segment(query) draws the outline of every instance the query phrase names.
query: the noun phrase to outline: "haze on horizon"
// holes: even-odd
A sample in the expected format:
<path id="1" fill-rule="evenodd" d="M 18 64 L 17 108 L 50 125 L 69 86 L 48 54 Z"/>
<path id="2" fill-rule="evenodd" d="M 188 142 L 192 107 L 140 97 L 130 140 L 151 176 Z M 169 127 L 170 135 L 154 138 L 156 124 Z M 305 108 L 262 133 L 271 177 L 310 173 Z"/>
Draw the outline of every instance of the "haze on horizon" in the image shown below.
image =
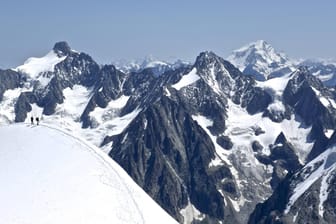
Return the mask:
<path id="1" fill-rule="evenodd" d="M 110 63 L 115 60 L 144 58 L 149 55 L 165 60 L 173 60 L 178 59 L 193 61 L 200 51 L 210 50 L 225 58 L 232 51 L 250 42 L 261 39 L 265 40 L 277 49 L 286 53 L 291 58 L 336 58 L 336 31 L 334 27 L 336 2 L 331 0 L 321 2 L 315 1 L 291 1 L 287 0 L 279 2 L 262 0 L 258 1 L 222 1 L 218 0 L 208 1 L 180 1 L 176 0 L 166 1 L 145 0 L 141 1 L 122 0 L 110 1 L 106 0 L 88 1 L 69 1 L 63 0 L 53 1 L 31 0 L 33 1 L 5 0 L 1 3 L 0 13 L 1 34 L 0 51 L 0 68 L 4 69 L 19 66 L 28 58 L 33 56 L 37 57 L 42 56 L 52 49 L 56 41 L 66 40 L 72 48 L 89 54 L 100 63 Z"/>

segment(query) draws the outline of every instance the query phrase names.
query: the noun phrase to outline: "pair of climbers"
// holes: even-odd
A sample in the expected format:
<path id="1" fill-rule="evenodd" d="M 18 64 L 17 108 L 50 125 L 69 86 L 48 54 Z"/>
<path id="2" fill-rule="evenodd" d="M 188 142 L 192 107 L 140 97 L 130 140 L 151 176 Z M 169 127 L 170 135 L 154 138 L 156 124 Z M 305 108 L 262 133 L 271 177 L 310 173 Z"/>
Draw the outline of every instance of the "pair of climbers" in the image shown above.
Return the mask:
<path id="1" fill-rule="evenodd" d="M 33 126 L 34 122 L 34 118 L 35 117 L 31 116 L 31 123 Z M 36 117 L 35 120 L 36 120 L 36 124 L 39 125 L 39 117 Z"/>

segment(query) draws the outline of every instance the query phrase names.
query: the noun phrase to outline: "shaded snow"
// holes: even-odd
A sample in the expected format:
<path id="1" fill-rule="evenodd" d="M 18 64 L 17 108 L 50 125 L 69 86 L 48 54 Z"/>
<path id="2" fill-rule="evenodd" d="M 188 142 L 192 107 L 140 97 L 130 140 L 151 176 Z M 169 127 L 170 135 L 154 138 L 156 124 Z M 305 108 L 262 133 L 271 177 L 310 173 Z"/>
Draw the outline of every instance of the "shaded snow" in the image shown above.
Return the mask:
<path id="1" fill-rule="evenodd" d="M 198 69 L 194 68 L 187 74 L 182 76 L 181 80 L 172 86 L 174 88 L 178 90 L 191 84 L 195 82 L 201 78 L 197 75 L 197 70 Z"/>
<path id="2" fill-rule="evenodd" d="M 64 223 L 128 223 L 177 223 L 163 210 L 137 185 L 133 181 L 121 167 L 99 149 L 80 139 L 72 137 L 70 133 L 65 132 L 49 127 L 20 124 L 0 127 L 1 148 L 0 153 L 0 180 L 1 184 L 0 199 L 0 206 L 1 212 L 0 223 L 20 224 L 25 223 L 43 224 Z"/>
<path id="3" fill-rule="evenodd" d="M 9 123 L 14 122 L 15 118 L 15 113 L 14 111 L 15 107 L 14 107 L 16 102 L 18 98 L 21 93 L 21 89 L 19 88 L 14 89 L 8 90 L 4 92 L 2 101 L 0 103 L 0 123 Z"/>
<path id="4" fill-rule="evenodd" d="M 192 205 L 190 201 L 189 201 L 187 206 L 184 208 L 180 210 L 180 214 L 184 217 L 184 222 L 182 223 L 187 224 L 192 223 L 193 220 L 197 220 L 202 221 L 205 217 L 205 215 L 201 215 L 203 214 L 196 208 Z"/>

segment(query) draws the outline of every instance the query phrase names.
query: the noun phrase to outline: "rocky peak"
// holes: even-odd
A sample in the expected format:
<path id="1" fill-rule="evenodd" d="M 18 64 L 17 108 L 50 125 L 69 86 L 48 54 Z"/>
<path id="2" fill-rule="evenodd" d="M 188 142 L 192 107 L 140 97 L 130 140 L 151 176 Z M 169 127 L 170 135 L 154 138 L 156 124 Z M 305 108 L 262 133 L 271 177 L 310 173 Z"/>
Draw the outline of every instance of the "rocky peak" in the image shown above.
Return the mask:
<path id="1" fill-rule="evenodd" d="M 66 56 L 70 54 L 71 53 L 71 49 L 68 43 L 64 41 L 60 41 L 62 42 L 58 42 L 54 45 L 53 49 L 56 54 L 58 54 L 58 56 Z"/>
<path id="2" fill-rule="evenodd" d="M 197 58 L 196 59 L 195 66 L 198 67 L 203 67 L 213 63 L 217 61 L 217 62 L 223 60 L 223 59 L 216 55 L 214 52 L 210 51 L 204 51 L 206 52 L 201 52 Z"/>

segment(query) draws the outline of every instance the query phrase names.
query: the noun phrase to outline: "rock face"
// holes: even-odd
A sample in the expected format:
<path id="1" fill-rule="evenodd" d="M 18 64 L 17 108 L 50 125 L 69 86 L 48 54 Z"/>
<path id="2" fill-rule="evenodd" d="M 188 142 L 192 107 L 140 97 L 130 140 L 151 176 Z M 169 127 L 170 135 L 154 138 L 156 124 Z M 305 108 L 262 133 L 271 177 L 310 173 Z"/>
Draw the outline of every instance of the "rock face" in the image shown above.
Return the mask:
<path id="1" fill-rule="evenodd" d="M 326 182 L 333 183 L 333 147 L 336 137 L 331 136 L 336 124 L 335 90 L 328 88 L 305 67 L 301 67 L 289 74 L 279 76 L 263 73 L 266 80 L 257 82 L 253 76 L 247 76 L 229 62 L 211 52 L 201 52 L 192 65 L 173 67 L 158 75 L 150 68 L 124 73 L 112 65 L 98 65 L 89 55 L 72 50 L 66 42 L 55 43 L 53 50 L 42 59 L 48 63 L 40 70 L 36 70 L 30 62 L 41 62 L 35 58 L 14 70 L 0 71 L 0 119 L 10 122 L 27 122 L 27 115 L 43 113 L 43 122 L 60 126 L 74 132 L 98 146 L 122 166 L 133 179 L 159 204 L 180 223 L 265 223 L 281 221 L 290 223 L 296 217 L 297 222 L 334 221 L 333 187 L 331 183 L 325 191 Z M 310 197 L 296 196 L 301 186 L 313 174 L 320 179 L 303 191 Z M 315 206 L 301 214 L 298 210 L 302 203 Z M 320 189 L 328 194 L 321 196 L 309 194 Z M 286 64 L 278 55 L 273 55 L 279 60 L 277 65 Z M 262 41 L 259 46 L 273 52 Z M 324 175 L 318 176 L 313 170 L 320 170 Z M 322 196 L 323 216 L 319 209 Z"/>
<path id="2" fill-rule="evenodd" d="M 310 162 L 298 172 L 287 176 L 285 180 L 278 185 L 278 187 L 270 198 L 263 203 L 256 206 L 255 210 L 250 217 L 249 223 L 331 223 L 335 222 L 335 173 L 336 163 L 335 145 L 332 144 L 327 147 L 326 151 Z"/>
<path id="3" fill-rule="evenodd" d="M 24 81 L 24 76 L 23 78 L 21 74 L 12 70 L 1 70 L 0 68 L 0 101 L 2 101 L 4 92 L 9 89 L 14 89 L 22 86 Z"/>

